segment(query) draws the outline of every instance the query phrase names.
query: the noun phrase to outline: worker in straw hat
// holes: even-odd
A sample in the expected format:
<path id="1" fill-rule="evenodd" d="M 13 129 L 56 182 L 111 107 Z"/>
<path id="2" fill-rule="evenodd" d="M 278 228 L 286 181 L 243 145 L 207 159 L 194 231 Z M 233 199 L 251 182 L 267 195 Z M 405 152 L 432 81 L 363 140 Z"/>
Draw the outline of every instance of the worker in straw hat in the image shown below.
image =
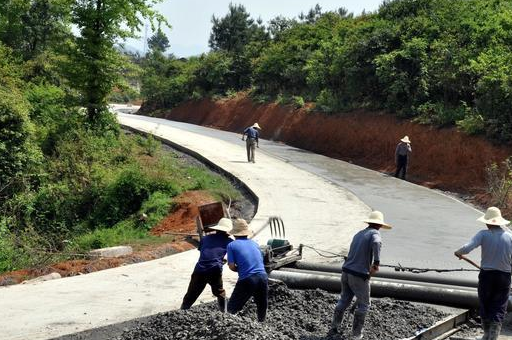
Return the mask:
<path id="1" fill-rule="evenodd" d="M 348 255 L 343 265 L 341 279 L 342 289 L 340 298 L 336 306 L 329 334 L 331 336 L 338 333 L 338 328 L 343 321 L 345 312 L 351 303 L 354 296 L 356 297 L 353 323 L 352 328 L 352 337 L 355 339 L 361 339 L 366 315 L 370 306 L 370 277 L 379 270 L 381 243 L 380 229 L 391 229 L 391 226 L 384 221 L 383 214 L 379 211 L 372 211 L 364 222 L 368 224 L 366 228 L 358 232 L 353 238 Z"/>
<path id="2" fill-rule="evenodd" d="M 408 136 L 404 136 L 400 141 L 397 146 L 395 152 L 395 164 L 396 166 L 395 177 L 398 178 L 400 177 L 405 180 L 406 176 L 408 162 L 410 154 L 412 153 L 411 142 Z"/>
<path id="3" fill-rule="evenodd" d="M 248 300 L 253 296 L 257 309 L 257 318 L 260 323 L 265 321 L 268 303 L 268 277 L 264 267 L 263 256 L 258 244 L 249 238 L 253 234 L 247 223 L 244 219 L 236 219 L 233 228 L 230 233 L 235 237 L 235 240 L 229 244 L 227 249 L 228 265 L 230 269 L 238 273 L 238 280 L 228 303 L 227 309 L 229 313 L 234 314 L 240 311 Z"/>
<path id="4" fill-rule="evenodd" d="M 223 312 L 226 310 L 226 294 L 223 286 L 222 271 L 225 260 L 224 260 L 227 250 L 228 244 L 233 241 L 229 236 L 228 232 L 232 229 L 232 221 L 228 218 L 221 218 L 217 225 L 207 228 L 211 231 L 216 232 L 205 236 L 201 239 L 199 247 L 200 255 L 199 259 L 193 271 L 187 292 L 182 301 L 181 309 L 189 309 L 203 291 L 207 284 L 209 284 L 213 295 L 217 297 L 219 310 Z"/>
<path id="5" fill-rule="evenodd" d="M 461 259 L 466 254 L 481 245 L 481 261 L 479 277 L 478 290 L 480 313 L 484 335 L 482 339 L 487 340 L 497 340 L 500 333 L 501 325 L 506 313 L 508 302 L 511 283 L 512 249 L 512 234 L 508 228 L 503 227 L 511 222 L 503 218 L 499 209 L 495 207 L 489 207 L 484 215 L 476 220 L 487 225 L 487 229 L 479 231 L 469 242 L 459 249 L 455 251 L 455 255 Z"/>
<path id="6" fill-rule="evenodd" d="M 256 163 L 255 162 L 255 148 L 258 147 L 259 149 L 259 130 L 261 130 L 261 128 L 258 123 L 254 123 L 252 126 L 248 127 L 243 131 L 242 140 L 246 140 L 246 145 L 248 162 Z"/>

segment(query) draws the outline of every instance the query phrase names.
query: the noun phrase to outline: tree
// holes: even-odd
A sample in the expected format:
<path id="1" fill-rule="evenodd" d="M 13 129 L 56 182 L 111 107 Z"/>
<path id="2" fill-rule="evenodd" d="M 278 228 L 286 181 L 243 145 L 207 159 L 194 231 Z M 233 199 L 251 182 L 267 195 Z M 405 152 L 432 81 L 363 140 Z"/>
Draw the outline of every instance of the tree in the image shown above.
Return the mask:
<path id="1" fill-rule="evenodd" d="M 122 59 L 114 48 L 115 42 L 131 37 L 135 37 L 135 33 L 140 29 L 143 23 L 141 19 L 148 18 L 152 22 L 156 20 L 165 22 L 163 18 L 154 11 L 152 6 L 162 0 L 76 0 L 73 4 L 71 10 L 72 23 L 78 28 L 80 34 L 75 40 L 74 50 L 71 54 L 71 81 L 81 95 L 80 104 L 86 107 L 89 124 L 97 126 L 104 126 L 109 123 L 112 117 L 107 108 L 107 98 L 118 78 L 122 63 Z"/>
<path id="2" fill-rule="evenodd" d="M 22 55 L 25 60 L 33 59 L 49 48 L 52 44 L 62 43 L 70 31 L 68 24 L 70 0 L 0 0 L 0 30 L 0 41 Z"/>
<path id="3" fill-rule="evenodd" d="M 229 8 L 229 12 L 225 17 L 221 18 L 212 17 L 213 26 L 209 41 L 209 46 L 214 50 L 223 50 L 229 52 L 237 53 L 241 52 L 246 45 L 252 41 L 257 40 L 268 40 L 268 34 L 262 24 L 261 20 L 255 21 L 246 10 L 243 5 L 234 5 L 230 3 Z"/>
<path id="4" fill-rule="evenodd" d="M 158 52 L 162 53 L 166 51 L 170 46 L 169 40 L 166 35 L 161 29 L 160 26 L 153 36 L 148 39 L 148 45 L 150 49 L 154 52 Z"/>

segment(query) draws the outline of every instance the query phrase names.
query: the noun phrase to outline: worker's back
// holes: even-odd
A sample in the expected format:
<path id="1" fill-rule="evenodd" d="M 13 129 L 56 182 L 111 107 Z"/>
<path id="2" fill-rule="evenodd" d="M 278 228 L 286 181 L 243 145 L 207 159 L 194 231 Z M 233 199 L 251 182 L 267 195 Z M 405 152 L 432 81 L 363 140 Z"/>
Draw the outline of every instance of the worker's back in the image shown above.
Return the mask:
<path id="1" fill-rule="evenodd" d="M 368 277 L 370 267 L 373 261 L 380 261 L 379 257 L 374 259 L 375 248 L 377 256 L 380 254 L 380 247 L 381 241 L 380 232 L 376 229 L 368 227 L 363 230 L 359 231 L 354 237 L 351 244 L 348 256 L 343 265 L 343 270 L 356 275 L 361 274 Z"/>

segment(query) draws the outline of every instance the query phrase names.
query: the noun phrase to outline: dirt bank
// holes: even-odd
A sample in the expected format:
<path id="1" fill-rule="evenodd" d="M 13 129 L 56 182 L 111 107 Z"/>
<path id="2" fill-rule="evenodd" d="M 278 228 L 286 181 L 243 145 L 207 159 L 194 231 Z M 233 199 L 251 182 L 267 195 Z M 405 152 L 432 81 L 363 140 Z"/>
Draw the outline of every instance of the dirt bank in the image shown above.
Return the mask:
<path id="1" fill-rule="evenodd" d="M 338 115 L 330 115 L 308 112 L 304 109 L 297 110 L 275 104 L 256 105 L 247 97 L 243 95 L 233 99 L 216 101 L 206 99 L 199 101 L 185 103 L 169 112 L 158 112 L 153 115 L 164 118 L 238 132 L 257 121 L 262 127 L 262 137 L 332 157 L 348 161 L 380 171 L 391 173 L 394 169 L 394 153 L 397 141 L 406 134 L 412 139 L 413 154 L 410 163 L 410 181 L 434 188 L 462 193 L 480 194 L 481 203 L 486 204 L 486 166 L 494 162 L 501 162 L 512 153 L 512 147 L 497 147 L 480 137 L 474 137 L 461 133 L 454 128 L 440 129 L 414 123 L 380 112 L 356 111 Z"/>

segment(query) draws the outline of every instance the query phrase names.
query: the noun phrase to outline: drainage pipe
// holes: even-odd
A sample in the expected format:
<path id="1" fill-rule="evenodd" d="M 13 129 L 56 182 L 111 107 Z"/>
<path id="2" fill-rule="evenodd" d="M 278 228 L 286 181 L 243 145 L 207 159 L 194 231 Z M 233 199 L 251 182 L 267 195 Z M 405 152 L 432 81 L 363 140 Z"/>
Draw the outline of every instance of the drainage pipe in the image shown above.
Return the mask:
<path id="1" fill-rule="evenodd" d="M 423 273 L 418 274 L 414 273 L 386 270 L 382 268 L 382 269 L 373 276 L 377 277 L 411 281 L 433 283 L 456 286 L 477 288 L 478 284 L 477 280 L 466 279 L 447 276 Z M 293 268 L 322 272 L 341 273 L 341 264 L 335 265 L 314 263 L 310 262 L 298 261 L 294 263 Z"/>
<path id="2" fill-rule="evenodd" d="M 476 289 L 470 290 L 463 290 L 453 286 L 440 285 L 436 286 L 431 284 L 427 286 L 420 282 L 411 282 L 405 281 L 399 282 L 395 280 L 391 281 L 383 278 L 371 278 L 371 295 L 374 297 L 387 297 L 404 300 L 429 303 L 464 308 L 478 308 L 478 297 Z M 290 288 L 295 289 L 314 289 L 318 288 L 332 292 L 339 293 L 341 289 L 341 285 L 340 278 L 332 275 L 323 275 L 319 273 L 294 272 L 275 270 L 270 273 L 270 278 L 282 281 Z M 508 310 L 512 310 L 512 304 L 509 299 Z"/>
<path id="3" fill-rule="evenodd" d="M 425 287 L 446 288 L 457 288 L 458 290 L 471 291 L 471 292 L 475 291 L 475 288 L 471 287 L 460 286 L 456 286 L 443 284 L 426 282 L 410 280 L 404 280 L 392 278 L 384 278 L 382 277 L 378 278 L 374 277 L 374 280 L 378 280 L 388 282 L 401 283 L 399 284 L 405 283 L 409 283 L 413 285 L 420 285 Z M 326 276 L 333 277 L 340 280 L 341 274 L 337 273 L 329 272 L 321 272 L 317 271 L 307 270 L 292 268 L 283 267 L 279 269 L 279 271 L 300 273 Z"/>

